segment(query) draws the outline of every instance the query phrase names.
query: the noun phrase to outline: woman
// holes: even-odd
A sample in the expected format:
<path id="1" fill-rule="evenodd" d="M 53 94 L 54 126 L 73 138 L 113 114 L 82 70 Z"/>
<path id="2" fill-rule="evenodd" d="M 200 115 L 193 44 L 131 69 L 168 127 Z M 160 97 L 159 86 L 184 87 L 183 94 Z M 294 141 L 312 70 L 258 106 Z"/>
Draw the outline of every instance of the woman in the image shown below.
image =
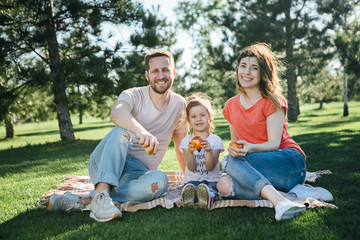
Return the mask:
<path id="1" fill-rule="evenodd" d="M 298 144 L 291 138 L 287 130 L 288 124 L 286 119 L 287 105 L 279 81 L 280 61 L 265 43 L 258 43 L 244 48 L 239 56 L 236 68 L 237 76 L 236 84 L 239 94 L 227 101 L 223 110 L 223 114 L 229 123 L 232 142 L 236 142 L 240 147 L 228 147 L 229 154 L 224 161 L 224 171 L 228 174 L 221 177 L 218 183 L 218 190 L 223 196 L 241 199 L 268 199 L 275 207 L 275 220 L 284 220 L 294 217 L 307 208 L 303 205 L 292 202 L 280 194 L 278 190 L 295 194 L 302 197 L 306 196 L 320 198 L 324 200 L 332 200 L 331 194 L 323 188 L 311 188 L 301 185 L 306 177 L 305 154 Z"/>

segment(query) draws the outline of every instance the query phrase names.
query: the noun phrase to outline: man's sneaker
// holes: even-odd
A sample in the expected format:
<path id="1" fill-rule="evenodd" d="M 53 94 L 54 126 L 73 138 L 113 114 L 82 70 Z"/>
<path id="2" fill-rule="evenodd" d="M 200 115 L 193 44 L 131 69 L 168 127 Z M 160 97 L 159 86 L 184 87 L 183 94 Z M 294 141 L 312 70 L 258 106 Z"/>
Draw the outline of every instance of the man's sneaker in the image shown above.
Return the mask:
<path id="1" fill-rule="evenodd" d="M 210 208 L 213 202 L 213 198 L 211 196 L 209 188 L 204 184 L 200 184 L 196 189 L 196 191 L 198 199 L 198 204 L 199 208 L 207 209 L 211 209 Z"/>
<path id="2" fill-rule="evenodd" d="M 182 190 L 181 194 L 182 198 L 183 206 L 186 208 L 190 208 L 194 207 L 194 202 L 196 194 L 195 186 L 193 184 L 189 183 L 190 184 L 186 184 Z"/>
<path id="3" fill-rule="evenodd" d="M 100 222 L 104 222 L 109 221 L 116 218 L 121 218 L 122 214 L 120 210 L 114 205 L 106 189 L 101 192 L 96 192 L 91 202 L 91 204 L 90 211 L 91 209 L 90 217 Z"/>
<path id="4" fill-rule="evenodd" d="M 283 200 L 285 201 L 281 201 L 276 205 L 275 210 L 275 218 L 277 221 L 290 219 L 298 215 L 302 212 L 306 210 L 306 209 L 305 205 L 298 204 L 288 200 Z"/>
<path id="5" fill-rule="evenodd" d="M 66 192 L 66 193 L 62 195 L 54 194 L 49 198 L 47 209 L 49 211 L 64 211 L 68 212 L 70 211 L 81 210 L 85 207 L 80 202 L 80 197 L 76 195 L 71 194 L 70 192 Z"/>
<path id="6" fill-rule="evenodd" d="M 289 191 L 289 193 L 293 193 L 296 194 L 297 198 L 302 198 L 311 197 L 322 201 L 329 202 L 333 201 L 333 197 L 331 193 L 327 190 L 321 187 L 313 187 L 309 185 L 305 185 L 299 184 Z"/>

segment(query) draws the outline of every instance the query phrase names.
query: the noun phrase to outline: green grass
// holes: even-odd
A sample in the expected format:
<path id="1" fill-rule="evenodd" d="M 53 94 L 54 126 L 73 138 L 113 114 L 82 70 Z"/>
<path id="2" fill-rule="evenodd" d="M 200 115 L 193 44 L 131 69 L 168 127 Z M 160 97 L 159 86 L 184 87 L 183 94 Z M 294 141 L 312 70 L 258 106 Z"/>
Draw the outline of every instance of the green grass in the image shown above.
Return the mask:
<path id="1" fill-rule="evenodd" d="M 86 119 L 83 125 L 76 124 L 78 119 L 73 119 L 76 141 L 71 143 L 63 143 L 59 141 L 57 122 L 53 121 L 42 123 L 29 123 L 15 126 L 16 139 L 4 139 L 6 128 L 0 127 L 0 239 L 356 239 L 360 234 L 360 165 L 359 161 L 360 151 L 360 102 L 349 102 L 350 115 L 342 118 L 342 103 L 325 104 L 323 110 L 317 110 L 318 104 L 302 105 L 298 122 L 290 124 L 289 129 L 291 134 L 307 154 L 307 166 L 309 171 L 329 169 L 334 173 L 319 179 L 312 185 L 325 187 L 333 193 L 338 209 L 323 208 L 308 211 L 296 218 L 279 223 L 274 220 L 274 210 L 266 208 L 226 208 L 209 211 L 194 209 L 173 208 L 169 210 L 160 207 L 151 210 L 134 213 L 124 212 L 122 220 L 105 223 L 97 223 L 89 217 L 89 212 L 74 212 L 70 213 L 56 212 L 47 212 L 43 209 L 35 209 L 39 205 L 38 199 L 46 192 L 57 187 L 69 175 L 87 175 L 88 158 L 94 148 L 113 126 L 111 122 L 90 118 Z M 225 147 L 229 144 L 230 138 L 227 122 L 218 114 L 215 120 L 216 129 L 215 133 L 223 138 Z M 163 170 L 178 170 L 172 144 L 159 168 Z"/>

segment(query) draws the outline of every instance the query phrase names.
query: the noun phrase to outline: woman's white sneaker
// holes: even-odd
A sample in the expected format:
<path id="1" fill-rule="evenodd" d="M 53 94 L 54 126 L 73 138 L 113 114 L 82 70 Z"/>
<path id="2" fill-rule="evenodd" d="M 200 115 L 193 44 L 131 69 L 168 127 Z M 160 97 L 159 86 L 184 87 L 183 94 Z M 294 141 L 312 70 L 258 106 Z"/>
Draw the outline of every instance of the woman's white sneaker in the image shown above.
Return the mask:
<path id="1" fill-rule="evenodd" d="M 298 215 L 302 212 L 306 210 L 306 209 L 305 205 L 298 204 L 288 200 L 285 200 L 278 203 L 275 208 L 275 218 L 277 221 L 290 219 Z"/>
<path id="2" fill-rule="evenodd" d="M 296 194 L 297 198 L 301 198 L 312 197 L 312 198 L 327 202 L 329 202 L 333 201 L 333 197 L 331 193 L 327 190 L 321 187 L 313 187 L 309 185 L 305 185 L 299 184 L 297 185 L 288 192 Z"/>

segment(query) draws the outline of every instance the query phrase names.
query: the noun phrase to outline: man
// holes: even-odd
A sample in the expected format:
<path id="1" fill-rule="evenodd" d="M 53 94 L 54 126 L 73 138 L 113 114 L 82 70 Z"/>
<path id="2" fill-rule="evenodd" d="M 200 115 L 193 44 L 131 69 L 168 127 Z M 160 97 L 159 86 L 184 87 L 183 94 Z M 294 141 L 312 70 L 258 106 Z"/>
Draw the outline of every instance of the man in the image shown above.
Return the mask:
<path id="1" fill-rule="evenodd" d="M 150 85 L 144 87 L 128 89 L 122 92 L 112 110 L 110 117 L 116 126 L 108 133 L 91 154 L 89 162 L 89 175 L 96 189 L 91 193 L 91 198 L 82 198 L 82 203 L 86 204 L 91 202 L 91 210 L 90 217 L 98 221 L 105 222 L 122 216 L 120 210 L 113 204 L 112 200 L 120 202 L 137 201 L 149 201 L 159 197 L 167 191 L 168 179 L 165 173 L 155 169 L 157 169 L 164 156 L 172 137 L 173 139 L 176 157 L 182 172 L 184 172 L 185 165 L 183 156 L 179 149 L 180 142 L 187 134 L 187 123 L 179 120 L 187 105 L 184 98 L 170 90 L 175 76 L 175 66 L 173 57 L 170 52 L 162 50 L 154 50 L 145 55 L 145 76 Z M 58 203 L 56 208 L 60 210 L 65 204 Z M 49 203 L 54 205 L 54 201 L 50 199 Z"/>

